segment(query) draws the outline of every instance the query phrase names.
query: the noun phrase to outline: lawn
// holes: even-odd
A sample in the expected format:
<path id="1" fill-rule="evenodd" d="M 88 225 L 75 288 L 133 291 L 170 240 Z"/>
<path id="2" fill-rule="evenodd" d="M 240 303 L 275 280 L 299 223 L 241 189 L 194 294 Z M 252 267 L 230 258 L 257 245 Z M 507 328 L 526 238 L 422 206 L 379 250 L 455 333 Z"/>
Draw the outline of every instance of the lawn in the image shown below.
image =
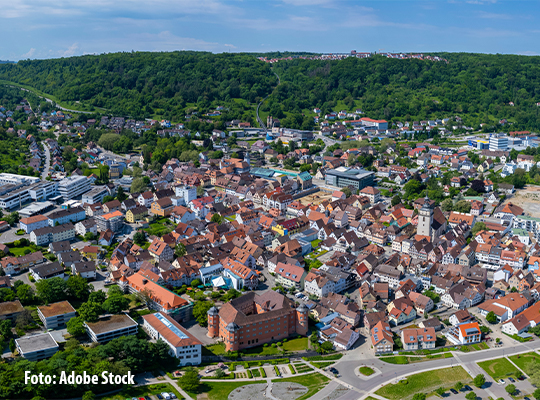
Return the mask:
<path id="1" fill-rule="evenodd" d="M 506 378 L 510 376 L 514 376 L 520 372 L 515 367 L 507 358 L 497 358 L 499 359 L 490 360 L 478 363 L 479 366 L 487 372 L 493 379 L 497 380 L 502 378 Z"/>
<path id="2" fill-rule="evenodd" d="M 159 218 L 159 219 L 149 224 L 148 228 L 144 229 L 148 234 L 150 236 L 154 235 L 160 237 L 171 232 L 175 228 L 171 221 L 165 218 Z"/>
<path id="3" fill-rule="evenodd" d="M 308 338 L 306 337 L 302 337 L 298 338 L 292 339 L 282 343 L 282 348 L 286 351 L 297 351 L 306 350 L 308 347 Z"/>
<path id="4" fill-rule="evenodd" d="M 280 353 L 280 351 L 277 347 L 273 347 L 269 345 L 269 346 L 265 347 L 263 346 L 259 346 L 251 348 L 242 349 L 242 353 L 247 354 L 254 355 L 252 354 L 263 356 L 272 355 L 276 355 Z"/>
<path id="5" fill-rule="evenodd" d="M 225 353 L 225 347 L 224 343 L 216 343 L 216 344 L 205 346 L 202 347 L 202 355 L 205 356 L 214 356 L 221 355 Z"/>
<path id="6" fill-rule="evenodd" d="M 410 398 L 417 393 L 429 393 L 439 387 L 447 387 L 452 386 L 460 380 L 463 384 L 468 382 L 472 379 L 462 367 L 458 366 L 457 367 L 434 370 L 409 376 L 403 380 L 396 384 L 389 384 L 376 391 L 376 394 L 387 398 L 391 400 L 398 400 Z"/>
<path id="7" fill-rule="evenodd" d="M 313 249 L 314 247 L 314 249 L 318 247 L 318 246 L 321 241 L 322 240 L 317 239 L 315 241 L 314 239 L 311 243 Z"/>
<path id="8" fill-rule="evenodd" d="M 366 376 L 370 376 L 370 375 L 374 374 L 375 371 L 371 368 L 370 367 L 362 366 L 359 370 L 360 373 Z"/>
<path id="9" fill-rule="evenodd" d="M 302 385 L 308 388 L 308 391 L 303 395 L 297 398 L 296 400 L 304 400 L 309 398 L 324 388 L 330 379 L 323 375 L 318 373 L 305 375 L 283 379 L 274 380 L 274 382 L 294 382 Z"/>
<path id="10" fill-rule="evenodd" d="M 207 382 L 203 381 L 199 387 L 198 393 L 203 393 L 207 394 L 209 400 L 220 400 L 227 399 L 230 393 L 235 389 L 239 387 L 244 386 L 247 384 L 252 384 L 265 383 L 265 381 L 254 381 L 249 383 L 245 382 L 225 382 L 227 381 L 219 382 Z M 197 393 L 187 392 L 193 399 L 197 399 Z"/>
<path id="11" fill-rule="evenodd" d="M 533 362 L 540 363 L 540 356 L 538 353 L 534 352 L 530 352 L 530 353 L 521 354 L 510 356 L 509 359 L 515 364 L 524 372 L 525 372 L 525 365 L 531 362 Z"/>
<path id="12" fill-rule="evenodd" d="M 9 250 L 15 257 L 19 257 L 25 255 L 25 251 L 28 250 L 32 253 L 34 252 L 30 246 L 26 246 L 24 247 L 20 247 L 14 248 L 16 247 L 10 247 Z"/>
<path id="13" fill-rule="evenodd" d="M 335 361 L 329 361 L 327 362 L 312 362 L 312 365 L 317 368 L 323 369 L 335 363 Z"/>
<path id="14" fill-rule="evenodd" d="M 145 386 L 141 386 L 128 388 L 123 390 L 117 394 L 111 397 L 104 397 L 100 400 L 124 400 L 127 398 L 132 398 L 134 397 L 139 398 L 143 396 L 149 395 L 153 395 L 164 392 L 168 393 L 173 392 L 179 399 L 183 398 L 176 389 L 174 389 L 172 385 L 167 383 L 157 384 Z"/>
<path id="15" fill-rule="evenodd" d="M 306 361 L 321 361 L 338 360 L 342 358 L 343 356 L 344 355 L 339 353 L 337 354 L 333 354 L 325 356 L 320 356 L 304 357 L 302 358 Z"/>

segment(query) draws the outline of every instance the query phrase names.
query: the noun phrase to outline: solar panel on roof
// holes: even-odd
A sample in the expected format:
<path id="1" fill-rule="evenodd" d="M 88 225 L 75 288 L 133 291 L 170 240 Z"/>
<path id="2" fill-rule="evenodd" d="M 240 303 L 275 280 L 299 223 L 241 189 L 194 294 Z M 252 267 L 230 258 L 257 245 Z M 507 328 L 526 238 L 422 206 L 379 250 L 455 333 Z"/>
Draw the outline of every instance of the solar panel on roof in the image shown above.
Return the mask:
<path id="1" fill-rule="evenodd" d="M 175 326 L 166 318 L 161 314 L 157 313 L 153 315 L 155 315 L 157 319 L 161 322 L 169 329 L 178 337 L 181 339 L 188 339 L 189 337 L 181 331 Z"/>

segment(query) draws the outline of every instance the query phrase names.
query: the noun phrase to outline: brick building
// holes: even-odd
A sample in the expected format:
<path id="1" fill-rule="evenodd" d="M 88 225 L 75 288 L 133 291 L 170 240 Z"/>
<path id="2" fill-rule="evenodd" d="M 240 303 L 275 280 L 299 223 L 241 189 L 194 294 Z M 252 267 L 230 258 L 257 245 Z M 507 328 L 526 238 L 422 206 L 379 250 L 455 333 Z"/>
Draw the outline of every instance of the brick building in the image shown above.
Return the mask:
<path id="1" fill-rule="evenodd" d="M 250 293 L 244 295 L 227 303 L 219 310 L 213 306 L 208 312 L 208 336 L 213 338 L 219 336 L 225 344 L 227 351 L 233 351 L 256 346 L 276 340 L 281 340 L 292 335 L 307 335 L 308 327 L 308 310 L 303 304 L 295 309 L 293 301 L 275 291 L 269 291 L 261 295 Z"/>

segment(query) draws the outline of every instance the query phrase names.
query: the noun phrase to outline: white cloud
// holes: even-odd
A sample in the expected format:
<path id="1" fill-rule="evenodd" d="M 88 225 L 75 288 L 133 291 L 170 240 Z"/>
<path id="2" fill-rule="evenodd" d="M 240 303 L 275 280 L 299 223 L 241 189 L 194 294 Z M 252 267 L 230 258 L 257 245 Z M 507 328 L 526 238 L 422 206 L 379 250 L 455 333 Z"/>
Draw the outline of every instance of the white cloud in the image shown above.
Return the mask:
<path id="1" fill-rule="evenodd" d="M 21 55 L 20 59 L 26 59 L 30 58 L 35 54 L 36 50 L 35 48 L 31 48 L 27 53 Z"/>
<path id="2" fill-rule="evenodd" d="M 78 44 L 77 43 L 73 43 L 68 49 L 64 50 L 59 50 L 58 53 L 61 57 L 70 57 L 74 55 L 78 52 L 79 48 Z"/>
<path id="3" fill-rule="evenodd" d="M 479 15 L 480 18 L 485 19 L 504 19 L 506 20 L 515 19 L 515 16 L 509 14 L 493 13 L 484 12 L 480 12 Z"/>

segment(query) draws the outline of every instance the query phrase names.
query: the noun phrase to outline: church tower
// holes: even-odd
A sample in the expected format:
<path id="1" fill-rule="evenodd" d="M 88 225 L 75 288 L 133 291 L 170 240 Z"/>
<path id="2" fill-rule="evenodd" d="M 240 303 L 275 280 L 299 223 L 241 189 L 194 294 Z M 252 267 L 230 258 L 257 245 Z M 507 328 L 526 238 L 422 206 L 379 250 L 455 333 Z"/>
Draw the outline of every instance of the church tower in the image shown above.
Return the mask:
<path id="1" fill-rule="evenodd" d="M 432 234 L 432 227 L 434 210 L 430 203 L 430 201 L 426 195 L 423 205 L 419 211 L 419 219 L 417 231 L 417 235 L 427 236 L 431 238 Z"/>

